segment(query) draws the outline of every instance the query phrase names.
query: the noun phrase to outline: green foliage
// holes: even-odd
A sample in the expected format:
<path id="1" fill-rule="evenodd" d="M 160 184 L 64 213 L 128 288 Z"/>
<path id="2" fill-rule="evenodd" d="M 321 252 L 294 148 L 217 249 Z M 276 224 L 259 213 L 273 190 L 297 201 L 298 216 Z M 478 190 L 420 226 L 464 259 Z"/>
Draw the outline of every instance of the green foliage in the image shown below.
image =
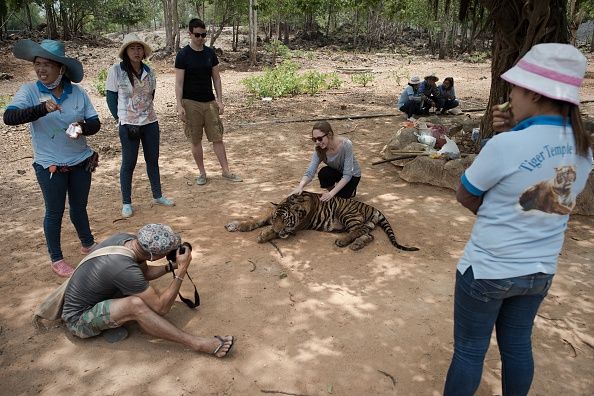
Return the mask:
<path id="1" fill-rule="evenodd" d="M 320 72 L 316 71 L 306 71 L 302 76 L 302 82 L 303 92 L 308 94 L 313 95 L 320 92 L 326 87 L 326 75 Z"/>
<path id="2" fill-rule="evenodd" d="M 280 41 L 274 38 L 273 40 L 266 44 L 264 47 L 265 50 L 273 55 L 274 58 L 279 57 L 283 59 L 288 59 L 291 52 L 289 48 Z"/>
<path id="3" fill-rule="evenodd" d="M 401 85 L 400 84 L 403 80 L 406 81 L 410 79 L 410 75 L 409 71 L 404 68 L 402 68 L 398 70 L 391 70 L 389 73 L 391 79 L 394 80 L 397 85 Z"/>
<path id="4" fill-rule="evenodd" d="M 366 87 L 369 83 L 373 82 L 374 78 L 373 74 L 370 72 L 365 72 L 363 73 L 358 73 L 351 75 L 351 79 L 353 83 L 360 84 L 364 87 Z"/>
<path id="5" fill-rule="evenodd" d="M 294 95 L 300 93 L 300 79 L 297 73 L 298 66 L 293 62 L 289 61 L 285 61 L 273 69 L 265 69 L 263 76 L 250 77 L 242 80 L 248 91 L 260 98 L 265 97 L 275 98 Z"/>
<path id="6" fill-rule="evenodd" d="M 337 89 L 341 87 L 343 83 L 343 82 L 338 75 L 338 74 L 334 72 L 327 75 L 330 80 L 327 84 L 327 88 L 330 89 Z"/>
<path id="7" fill-rule="evenodd" d="M 2 113 L 5 109 L 10 103 L 12 99 L 12 96 L 10 95 L 0 95 L 0 111 L 2 111 Z"/>
<path id="8" fill-rule="evenodd" d="M 100 95 L 105 96 L 106 92 L 105 85 L 107 77 L 107 69 L 101 69 L 97 77 L 94 81 L 94 86 L 97 90 Z"/>
<path id="9" fill-rule="evenodd" d="M 276 98 L 290 96 L 305 93 L 312 95 L 326 90 L 341 87 L 342 81 L 336 73 L 322 73 L 314 70 L 305 72 L 301 75 L 297 74 L 298 66 L 293 62 L 287 60 L 277 67 L 266 69 L 263 75 L 247 78 L 242 81 L 248 91 L 257 98 L 269 97 Z"/>
<path id="10" fill-rule="evenodd" d="M 487 52 L 475 52 L 465 59 L 467 62 L 474 63 L 481 63 L 486 62 L 489 58 L 491 53 Z"/>

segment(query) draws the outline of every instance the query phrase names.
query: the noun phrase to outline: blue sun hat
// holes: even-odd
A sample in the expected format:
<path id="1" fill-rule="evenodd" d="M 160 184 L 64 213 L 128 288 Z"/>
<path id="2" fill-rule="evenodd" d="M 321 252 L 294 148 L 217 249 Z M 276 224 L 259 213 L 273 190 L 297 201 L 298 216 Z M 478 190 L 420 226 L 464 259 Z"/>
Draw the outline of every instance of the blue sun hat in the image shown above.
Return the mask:
<path id="1" fill-rule="evenodd" d="M 39 44 L 29 39 L 24 39 L 17 42 L 14 46 L 12 51 L 16 58 L 33 62 L 37 56 L 60 63 L 66 67 L 65 75 L 71 82 L 78 83 L 83 80 L 84 74 L 83 67 L 80 61 L 65 56 L 65 48 L 63 42 L 55 40 L 44 40 Z"/>
<path id="2" fill-rule="evenodd" d="M 143 250 L 152 255 L 164 255 L 173 250 L 177 249 L 181 244 L 181 239 L 179 235 L 174 232 L 170 226 L 162 224 L 147 224 L 138 231 L 137 238 Z"/>

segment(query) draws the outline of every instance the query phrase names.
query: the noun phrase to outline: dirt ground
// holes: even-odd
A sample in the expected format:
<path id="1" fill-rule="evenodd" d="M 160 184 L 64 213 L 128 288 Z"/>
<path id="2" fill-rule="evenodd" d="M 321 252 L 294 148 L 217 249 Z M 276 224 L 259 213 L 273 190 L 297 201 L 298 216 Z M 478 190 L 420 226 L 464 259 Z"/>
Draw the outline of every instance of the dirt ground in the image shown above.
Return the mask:
<path id="1" fill-rule="evenodd" d="M 452 74 L 464 107 L 485 105 L 491 80 L 489 63 L 475 64 L 437 60 L 432 57 L 317 51 L 297 59 L 303 69 L 333 71 L 338 67 L 373 67 L 375 79 L 370 87 L 357 86 L 343 73 L 344 87 L 328 93 L 263 102 L 250 101 L 240 81 L 255 73 L 226 62 L 222 78 L 227 107 L 224 116 L 227 150 L 232 170 L 245 178 L 242 184 L 223 180 L 211 146 L 204 145 L 209 184 L 200 187 L 194 184 L 197 171 L 175 112 L 174 77 L 171 59 L 154 62 L 159 77 L 156 104 L 162 135 L 160 166 L 164 194 L 177 202 L 175 208 L 153 207 L 143 159 L 139 159 L 133 186 L 134 217 L 122 220 L 118 172 L 121 158 L 118 138 L 104 100 L 91 85 L 98 70 L 114 62 L 117 45 L 86 49 L 84 88 L 88 90 L 104 124 L 98 135 L 89 138 L 89 144 L 101 154 L 100 166 L 94 175 L 88 210 L 96 239 L 101 240 L 118 231 L 134 232 L 146 222 L 169 222 L 194 248 L 190 272 L 199 287 L 202 303 L 194 312 L 177 300 L 167 318 L 185 331 L 206 336 L 229 334 L 237 336 L 236 348 L 229 358 L 216 359 L 143 334 L 136 325 L 129 325 L 130 338 L 112 345 L 101 338 L 82 340 L 72 338 L 59 323 L 42 332 L 31 325 L 31 315 L 44 296 L 62 282 L 50 269 L 42 228 L 43 202 L 31 165 L 31 144 L 26 128 L 0 125 L 0 214 L 3 222 L 0 292 L 0 394 L 175 395 L 254 395 L 259 394 L 310 395 L 440 395 L 452 352 L 452 306 L 456 263 L 469 236 L 475 217 L 455 201 L 453 190 L 405 182 L 397 176 L 400 169 L 388 163 L 371 165 L 404 118 L 399 116 L 332 121 L 335 132 L 351 138 L 364 172 L 357 198 L 384 211 L 402 244 L 419 246 L 419 252 L 396 251 L 381 230 L 374 231 L 375 241 L 358 253 L 334 246 L 335 235 L 308 231 L 273 245 L 256 243 L 257 233 L 227 233 L 223 226 L 229 220 L 258 214 L 271 201 L 279 202 L 298 184 L 313 150 L 309 135 L 313 122 L 274 123 L 270 121 L 395 112 L 394 104 L 409 75 L 434 72 L 442 78 Z M 537 317 L 533 337 L 536 372 L 531 395 L 591 395 L 594 388 L 594 268 L 594 217 L 572 216 L 554 283 Z M 14 79 L 0 82 L 1 95 L 12 95 L 23 82 L 34 80 L 31 64 L 13 59 L 6 44 L 0 48 L 1 71 L 12 74 Z M 496 342 L 493 337 L 478 395 L 500 395 L 500 364 Z M 73 263 L 81 259 L 77 237 L 66 214 L 63 224 L 62 243 L 66 259 Z M 587 79 L 582 99 L 594 100 L 594 80 Z M 154 282 L 156 288 L 168 287 L 169 276 Z M 190 296 L 190 284 L 185 281 L 181 292 Z"/>

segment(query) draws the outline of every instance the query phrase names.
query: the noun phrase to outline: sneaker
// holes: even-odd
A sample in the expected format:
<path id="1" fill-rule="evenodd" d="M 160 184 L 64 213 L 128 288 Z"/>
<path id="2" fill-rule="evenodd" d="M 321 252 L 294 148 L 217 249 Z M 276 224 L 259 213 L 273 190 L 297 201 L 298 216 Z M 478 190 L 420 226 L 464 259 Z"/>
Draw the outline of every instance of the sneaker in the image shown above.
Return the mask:
<path id="1" fill-rule="evenodd" d="M 226 173 L 228 174 L 223 173 L 222 176 L 224 178 L 231 181 L 236 182 L 242 182 L 243 180 L 241 177 L 232 173 Z"/>
<path id="2" fill-rule="evenodd" d="M 63 259 L 62 259 L 55 262 L 52 262 L 51 266 L 53 271 L 58 275 L 66 278 L 71 276 L 74 271 L 74 269 Z"/>
<path id="3" fill-rule="evenodd" d="M 94 244 L 88 247 L 82 246 L 80 250 L 81 253 L 85 255 L 89 254 L 97 245 L 97 243 L 92 243 Z"/>
<path id="4" fill-rule="evenodd" d="M 153 203 L 156 204 L 166 206 L 172 207 L 170 206 L 175 206 L 175 202 L 163 196 L 162 196 L 159 198 L 153 199 Z"/>
<path id="5" fill-rule="evenodd" d="M 411 116 L 412 117 L 409 117 L 408 116 L 407 121 L 415 122 L 416 120 L 415 118 Z"/>
<path id="6" fill-rule="evenodd" d="M 203 185 L 207 183 L 207 180 L 206 175 L 201 174 L 197 177 L 196 182 L 196 184 L 199 185 Z"/>
<path id="7" fill-rule="evenodd" d="M 125 218 L 131 217 L 133 214 L 133 208 L 131 204 L 123 204 L 122 211 L 122 216 Z"/>

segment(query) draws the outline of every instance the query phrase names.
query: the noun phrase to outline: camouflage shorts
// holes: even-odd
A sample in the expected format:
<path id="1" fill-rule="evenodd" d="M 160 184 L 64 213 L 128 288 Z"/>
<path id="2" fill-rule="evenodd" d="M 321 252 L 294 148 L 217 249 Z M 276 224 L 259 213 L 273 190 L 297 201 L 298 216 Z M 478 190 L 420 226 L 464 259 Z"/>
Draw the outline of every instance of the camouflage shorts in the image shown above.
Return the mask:
<path id="1" fill-rule="evenodd" d="M 110 310 L 111 300 L 107 300 L 98 303 L 92 308 L 86 311 L 79 317 L 78 321 L 71 323 L 66 322 L 66 326 L 71 333 L 81 338 L 89 338 L 100 334 L 104 330 L 111 328 L 121 327 L 118 323 L 110 320 Z"/>

